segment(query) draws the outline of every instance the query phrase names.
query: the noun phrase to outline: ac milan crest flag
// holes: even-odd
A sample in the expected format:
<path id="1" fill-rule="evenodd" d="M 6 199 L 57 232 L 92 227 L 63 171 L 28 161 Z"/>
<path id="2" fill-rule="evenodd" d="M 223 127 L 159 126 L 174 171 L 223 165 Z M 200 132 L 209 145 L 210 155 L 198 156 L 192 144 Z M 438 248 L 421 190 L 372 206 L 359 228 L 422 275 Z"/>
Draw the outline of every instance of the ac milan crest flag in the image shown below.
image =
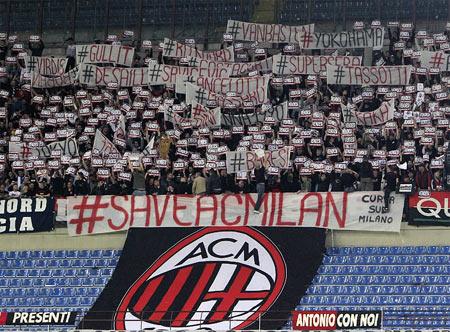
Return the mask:
<path id="1" fill-rule="evenodd" d="M 208 227 L 195 229 L 173 228 L 148 229 L 134 228 L 130 229 L 118 264 L 110 280 L 93 306 L 80 323 L 79 329 L 107 329 L 128 330 L 151 329 L 208 329 L 212 330 L 269 329 L 281 328 L 289 319 L 290 312 L 294 310 L 320 266 L 325 249 L 325 230 L 310 228 L 294 229 L 238 227 L 233 228 Z"/>

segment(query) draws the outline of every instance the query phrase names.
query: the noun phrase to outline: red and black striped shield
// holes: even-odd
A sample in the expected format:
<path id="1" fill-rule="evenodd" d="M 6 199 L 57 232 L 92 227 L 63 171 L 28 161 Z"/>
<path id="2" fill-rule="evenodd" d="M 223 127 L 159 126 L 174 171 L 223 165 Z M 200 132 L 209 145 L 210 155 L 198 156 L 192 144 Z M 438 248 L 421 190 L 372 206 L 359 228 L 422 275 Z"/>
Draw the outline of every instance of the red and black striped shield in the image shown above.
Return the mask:
<path id="1" fill-rule="evenodd" d="M 267 325 L 270 329 L 282 326 L 300 299 L 319 265 L 324 247 L 324 232 L 318 229 L 292 230 L 288 233 L 283 229 L 240 227 L 229 228 L 209 227 L 195 231 L 184 229 L 131 229 L 117 268 L 103 293 L 80 324 L 79 328 L 113 328 L 119 330 L 160 329 L 200 329 L 225 330 L 251 328 L 260 315 L 270 319 Z M 115 308 L 113 316 L 98 312 L 106 307 Z M 99 323 L 103 319 L 111 318 L 110 322 Z M 298 259 L 297 265 L 294 258 Z"/>

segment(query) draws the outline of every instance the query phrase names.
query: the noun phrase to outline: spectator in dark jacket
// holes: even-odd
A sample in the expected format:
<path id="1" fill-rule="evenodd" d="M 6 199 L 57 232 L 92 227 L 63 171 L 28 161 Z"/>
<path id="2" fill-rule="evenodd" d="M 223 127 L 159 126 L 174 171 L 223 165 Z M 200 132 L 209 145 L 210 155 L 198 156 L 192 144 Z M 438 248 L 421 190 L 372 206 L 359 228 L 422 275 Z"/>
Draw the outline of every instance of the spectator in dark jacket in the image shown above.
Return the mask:
<path id="1" fill-rule="evenodd" d="M 206 191 L 208 195 L 213 194 L 220 194 L 222 191 L 221 186 L 221 182 L 220 178 L 217 173 L 214 169 L 210 169 L 209 175 L 206 180 Z"/>
<path id="2" fill-rule="evenodd" d="M 77 195 L 89 195 L 90 191 L 90 187 L 89 184 L 84 175 L 82 172 L 79 172 L 74 182 L 74 194 Z"/>
<path id="3" fill-rule="evenodd" d="M 360 182 L 360 190 L 363 191 L 372 191 L 373 189 L 373 171 L 372 164 L 368 161 L 368 157 L 364 155 L 363 161 L 360 166 L 359 172 Z"/>
<path id="4" fill-rule="evenodd" d="M 417 190 L 431 190 L 431 176 L 430 172 L 426 169 L 424 165 L 423 164 L 419 166 L 419 167 L 415 177 L 415 182 Z"/>

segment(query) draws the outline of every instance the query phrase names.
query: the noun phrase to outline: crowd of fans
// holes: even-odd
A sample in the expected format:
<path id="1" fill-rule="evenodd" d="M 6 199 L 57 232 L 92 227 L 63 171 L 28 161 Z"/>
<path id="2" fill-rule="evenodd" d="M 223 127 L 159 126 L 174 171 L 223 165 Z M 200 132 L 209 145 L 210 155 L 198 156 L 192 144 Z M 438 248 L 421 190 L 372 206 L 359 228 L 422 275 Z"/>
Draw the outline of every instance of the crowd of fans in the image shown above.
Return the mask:
<path id="1" fill-rule="evenodd" d="M 43 41 L 29 43 L 28 50 L 13 50 L 13 43 L 3 39 L 0 43 L 0 112 L 0 154 L 0 198 L 37 196 L 104 195 L 134 194 L 139 195 L 245 193 L 265 191 L 301 192 L 318 191 L 396 191 L 400 184 L 412 184 L 412 191 L 424 190 L 437 191 L 444 190 L 443 157 L 447 149 L 450 135 L 447 118 L 450 114 L 448 99 L 437 101 L 432 87 L 440 84 L 443 92 L 448 90 L 444 72 L 433 73 L 418 71 L 411 76 L 410 86 L 415 87 L 422 82 L 426 98 L 418 101 L 416 88 L 405 94 L 405 87 L 392 87 L 387 91 L 397 91 L 395 118 L 389 124 L 376 127 L 356 126 L 353 133 L 357 150 L 355 157 L 343 155 L 346 142 L 343 133 L 345 125 L 341 114 L 337 120 L 334 114 L 341 113 L 342 104 L 361 112 L 376 110 L 386 98 L 386 92 L 373 87 L 347 86 L 343 85 L 329 86 L 324 78 L 302 76 L 296 84 L 282 85 L 270 84 L 270 99 L 272 106 L 291 99 L 289 91 L 295 89 L 305 91 L 314 83 L 317 91 L 313 96 L 299 98 L 300 108 L 289 110 L 289 115 L 297 128 L 311 129 L 311 137 L 305 138 L 302 146 L 293 144 L 296 134 L 295 128 L 280 133 L 280 124 L 272 125 L 273 133 L 265 133 L 265 146 L 293 146 L 290 167 L 277 174 L 269 174 L 263 164 L 256 171 L 245 174 L 228 174 L 224 163 L 217 163 L 217 167 L 194 168 L 193 158 L 203 158 L 207 161 L 225 160 L 225 154 L 211 159 L 207 147 L 197 147 L 196 142 L 199 135 L 197 128 L 180 129 L 171 122 L 164 120 L 164 113 L 156 110 L 150 118 L 142 116 L 150 102 L 182 104 L 188 113 L 189 106 L 184 104 L 184 95 L 176 94 L 172 86 L 135 87 L 123 89 L 109 86 L 89 88 L 76 84 L 72 86 L 48 89 L 34 89 L 24 78 L 25 67 L 22 54 L 41 56 L 45 53 Z M 9 152 L 9 142 L 48 142 L 64 140 L 70 136 L 78 141 L 79 158 L 65 158 L 56 154 L 42 161 L 31 156 L 22 164 L 13 162 L 18 158 Z M 382 51 L 372 51 L 373 64 L 397 65 L 410 64 L 417 68 L 421 67 L 418 59 L 397 48 L 400 32 L 389 30 L 389 45 Z M 104 165 L 92 164 L 92 148 L 95 132 L 87 128 L 99 129 L 115 145 L 123 157 L 103 161 Z M 244 134 L 234 134 L 231 127 L 224 127 L 224 136 L 214 137 L 211 130 L 206 136 L 210 144 L 227 145 L 230 151 L 235 151 L 244 136 L 248 134 L 246 125 Z M 162 63 L 177 64 L 177 60 L 164 58 L 159 47 L 143 50 L 138 47 L 135 56 L 134 67 L 145 66 L 151 57 Z M 112 110 L 119 110 L 126 118 L 126 130 L 124 141 L 117 140 L 116 134 L 118 115 L 114 120 L 104 115 Z M 323 114 L 324 127 L 312 129 L 312 119 L 300 111 L 306 109 Z M 67 70 L 76 66 L 74 40 L 68 40 L 66 54 L 68 61 Z M 148 145 L 151 141 L 156 154 L 150 158 L 129 158 L 140 154 Z M 83 99 L 92 100 L 89 116 L 82 116 L 78 113 Z M 413 98 L 408 110 L 400 110 L 400 96 L 408 94 Z M 326 130 L 330 119 L 336 122 L 339 132 L 338 136 L 328 136 Z M 404 49 L 416 49 L 418 44 L 412 32 L 411 38 L 405 41 Z M 144 101 L 144 108 L 130 113 L 124 104 L 130 105 L 132 111 L 134 101 Z M 62 102 L 66 96 L 74 96 L 75 104 L 65 107 Z M 258 60 L 250 46 L 245 44 L 249 60 Z M 57 121 L 50 123 L 42 112 L 47 109 Z M 265 57 L 282 52 L 283 44 L 277 49 L 270 49 Z M 341 96 L 340 104 L 329 102 L 332 96 Z M 331 148 L 338 148 L 338 154 L 330 156 L 326 153 Z M 52 135 L 59 129 L 69 129 L 65 135 Z M 362 101 L 356 104 L 352 102 L 353 97 L 363 95 Z M 323 138 L 320 144 L 311 144 L 311 138 Z M 363 50 L 338 50 L 350 55 Z M 159 124 L 157 129 L 149 129 L 147 122 Z M 188 151 L 188 156 L 177 153 L 180 147 Z M 174 167 L 175 161 L 184 161 L 184 167 Z M 127 90 L 127 98 L 122 98 L 118 91 Z M 44 96 L 41 102 L 34 102 L 35 95 Z M 50 96 L 61 96 L 60 101 L 53 102 Z M 432 137 L 432 141 L 423 142 L 422 136 Z M 257 123 L 259 131 L 265 123 Z M 413 119 L 407 126 L 404 119 Z M 261 106 L 256 106 L 256 112 L 261 111 Z M 134 135 L 128 135 L 132 128 Z M 101 173 L 99 169 L 110 171 Z"/>

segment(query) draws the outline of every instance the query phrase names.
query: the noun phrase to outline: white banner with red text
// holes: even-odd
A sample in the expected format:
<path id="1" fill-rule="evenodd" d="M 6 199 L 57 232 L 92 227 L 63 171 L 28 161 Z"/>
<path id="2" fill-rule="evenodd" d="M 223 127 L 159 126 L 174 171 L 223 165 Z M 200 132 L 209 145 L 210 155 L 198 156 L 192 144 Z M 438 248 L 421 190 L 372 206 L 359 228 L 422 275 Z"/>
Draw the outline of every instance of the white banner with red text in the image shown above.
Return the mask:
<path id="1" fill-rule="evenodd" d="M 249 22 L 245 22 L 233 20 L 228 20 L 227 28 L 226 32 L 232 35 L 234 40 L 247 41 L 252 41 L 272 43 L 291 43 L 300 44 L 304 42 L 302 41 L 313 33 L 314 33 L 314 24 L 298 26 L 290 26 L 278 24 L 262 24 Z"/>
<path id="2" fill-rule="evenodd" d="M 79 83 L 88 85 L 89 86 L 105 86 L 111 83 L 116 84 L 120 87 L 125 87 L 142 86 L 148 84 L 148 67 L 133 68 L 111 67 L 101 67 L 89 64 L 81 64 L 78 75 Z"/>
<path id="3" fill-rule="evenodd" d="M 134 48 L 127 46 L 114 45 L 104 44 L 93 44 L 89 45 L 76 45 L 76 60 L 78 64 L 83 63 L 88 63 L 92 64 L 99 63 L 106 63 L 122 65 L 130 67 L 132 65 L 134 57 Z"/>
<path id="4" fill-rule="evenodd" d="M 201 196 L 188 195 L 118 196 L 80 196 L 67 198 L 67 223 L 69 236 L 73 236 L 114 232 L 127 230 L 131 227 L 201 227 L 218 226 L 222 227 L 245 226 L 294 227 L 313 227 L 340 230 L 399 232 L 404 204 L 404 195 L 392 194 L 390 198 L 390 209 L 388 213 L 381 214 L 384 205 L 383 192 L 357 192 L 351 193 L 341 192 L 281 193 L 274 192 L 265 194 L 260 210 L 261 214 L 254 214 L 253 210 L 257 199 L 257 194 L 232 194 Z"/>
<path id="5" fill-rule="evenodd" d="M 372 48 L 375 50 L 379 50 L 383 47 L 385 31 L 383 27 L 375 27 L 377 28 L 370 29 L 346 31 L 326 33 L 313 33 L 304 35 L 300 42 L 300 48 L 307 49 L 344 49 L 367 48 Z"/>
<path id="6" fill-rule="evenodd" d="M 242 107 L 244 102 L 251 102 L 255 105 L 260 105 L 268 102 L 268 84 L 262 86 L 257 89 L 246 95 L 224 95 L 217 93 L 212 92 L 203 88 L 190 83 L 186 81 L 186 103 L 191 104 L 195 102 L 199 103 L 207 107 L 208 101 L 214 101 L 219 106 L 225 108 L 238 108 Z"/>
<path id="7" fill-rule="evenodd" d="M 65 71 L 67 63 L 67 58 L 57 57 L 46 57 L 28 56 L 24 57 L 25 66 L 28 72 L 33 72 L 37 73 L 41 75 L 52 76 L 56 76 L 63 75 Z"/>
<path id="8" fill-rule="evenodd" d="M 307 55 L 299 56 L 295 56 L 278 54 L 273 56 L 273 64 L 272 73 L 279 75 L 318 75 L 322 72 L 326 71 L 327 65 L 344 66 L 361 66 L 362 62 L 362 56 L 311 56 Z"/>
<path id="9" fill-rule="evenodd" d="M 176 79 L 176 93 L 185 94 L 186 92 L 186 82 L 192 83 L 211 92 L 218 93 L 224 95 L 228 93 L 234 93 L 237 95 L 248 95 L 260 88 L 266 87 L 270 79 L 269 75 L 262 76 L 246 77 L 226 78 L 204 77 L 183 76 L 179 75 Z"/>
<path id="10" fill-rule="evenodd" d="M 247 75 L 251 72 L 256 71 L 260 72 L 265 73 L 271 72 L 273 65 L 273 57 L 269 57 L 265 59 L 257 61 L 251 62 L 236 62 L 232 63 L 228 62 L 221 62 L 213 61 L 196 57 L 191 56 L 186 58 L 187 62 L 190 67 L 194 67 L 201 68 L 204 72 L 205 70 L 212 71 L 228 71 L 230 76 L 234 77 Z"/>
<path id="11" fill-rule="evenodd" d="M 229 69 L 223 68 L 211 68 L 191 67 L 175 66 L 169 65 L 159 64 L 155 62 L 151 62 L 148 67 L 148 83 L 151 85 L 157 85 L 176 84 L 179 77 L 205 77 L 212 78 L 229 77 Z"/>
<path id="12" fill-rule="evenodd" d="M 392 85 L 408 85 L 412 70 L 412 66 L 361 66 L 349 67 L 329 65 L 327 67 L 327 84 L 346 85 L 360 85 L 364 86 L 377 85 L 387 86 Z"/>
<path id="13" fill-rule="evenodd" d="M 367 126 L 375 126 L 383 124 L 393 119 L 395 110 L 394 103 L 393 99 L 388 102 L 383 102 L 379 108 L 373 111 L 369 112 L 356 112 L 354 113 L 356 117 L 358 125 Z"/>
<path id="14" fill-rule="evenodd" d="M 195 48 L 178 42 L 165 37 L 163 47 L 163 56 L 169 57 L 180 58 L 191 56 L 209 60 L 225 62 L 234 62 L 234 49 L 232 46 L 225 49 L 218 50 L 214 51 L 202 51 Z"/>

